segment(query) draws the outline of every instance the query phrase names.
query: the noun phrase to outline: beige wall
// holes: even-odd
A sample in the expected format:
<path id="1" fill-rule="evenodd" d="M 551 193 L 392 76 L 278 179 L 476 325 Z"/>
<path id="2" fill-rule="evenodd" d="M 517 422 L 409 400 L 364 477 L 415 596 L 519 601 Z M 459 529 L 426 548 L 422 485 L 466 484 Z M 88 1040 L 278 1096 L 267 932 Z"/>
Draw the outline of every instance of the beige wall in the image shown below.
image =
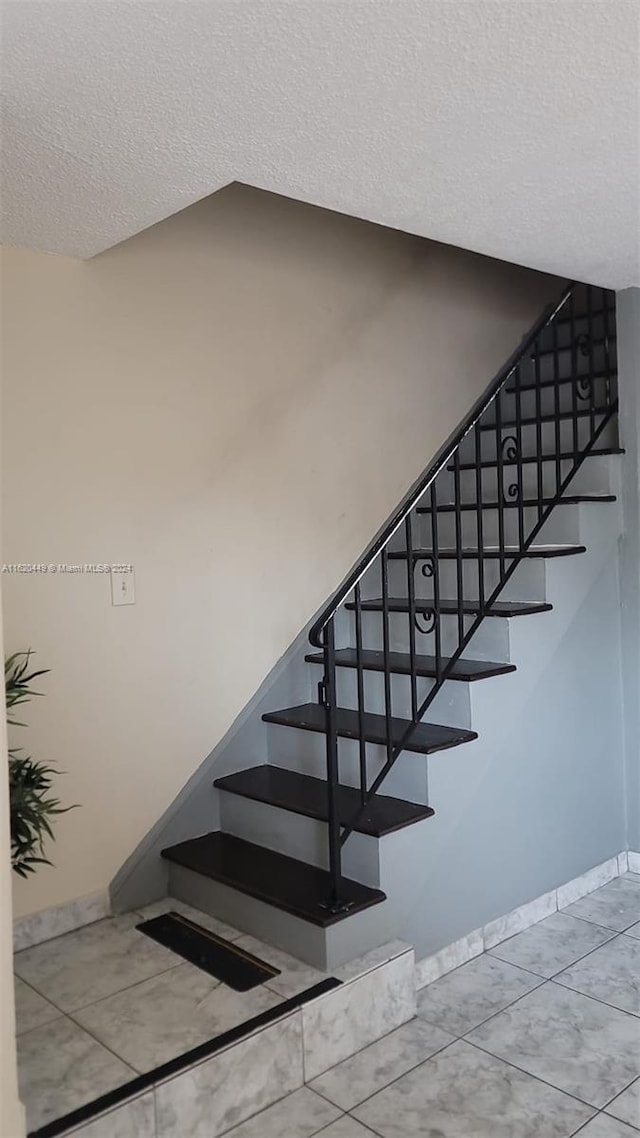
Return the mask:
<path id="1" fill-rule="evenodd" d="M 104 889 L 118 868 L 215 744 L 309 617 L 329 595 L 395 504 L 517 343 L 558 283 L 528 272 L 241 187 L 232 187 L 86 264 L 17 250 L 5 250 L 4 430 L 5 561 L 43 563 L 134 562 L 137 596 L 136 606 L 112 608 L 107 576 L 4 576 L 7 651 L 32 646 L 52 672 L 41 685 L 47 696 L 30 707 L 29 748 L 67 772 L 57 787 L 63 798 L 83 805 L 57 822 L 56 865 L 16 888 L 17 915 Z"/>

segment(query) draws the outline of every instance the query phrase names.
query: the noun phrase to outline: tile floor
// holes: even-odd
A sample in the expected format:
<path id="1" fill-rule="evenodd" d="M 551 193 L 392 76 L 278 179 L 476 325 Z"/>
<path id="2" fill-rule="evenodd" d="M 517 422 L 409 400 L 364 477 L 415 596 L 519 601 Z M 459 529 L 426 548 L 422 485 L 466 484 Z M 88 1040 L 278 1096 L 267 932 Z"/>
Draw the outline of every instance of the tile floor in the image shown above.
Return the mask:
<path id="1" fill-rule="evenodd" d="M 230 1131 L 224 1138 L 413 1138 L 570 1138 L 637 1138 L 640 1133 L 640 875 L 626 874 L 420 990 L 417 1017 Z M 31 1129 L 248 1017 L 246 1003 L 267 1008 L 322 979 L 324 975 L 209 918 L 210 927 L 280 967 L 282 974 L 249 994 L 234 993 L 135 931 L 139 914 L 101 923 L 17 954 L 15 960 L 21 1084 Z M 167 900 L 142 912 L 145 917 L 174 906 L 204 923 L 204 916 Z"/>
<path id="2" fill-rule="evenodd" d="M 19 1079 L 29 1130 L 35 1129 L 262 1012 L 275 1007 L 325 978 L 325 974 L 180 902 L 167 899 L 137 912 L 102 921 L 15 954 L 14 959 Z M 177 910 L 279 968 L 281 973 L 247 993 L 236 992 L 136 930 L 136 924 L 169 909 Z"/>
<path id="3" fill-rule="evenodd" d="M 228 1138 L 478 1138 L 640 1138 L 640 875 L 627 874 L 506 941 L 421 990 L 417 1017 L 224 1135 Z M 327 1105 L 335 1108 L 335 1116 L 326 1115 Z"/>

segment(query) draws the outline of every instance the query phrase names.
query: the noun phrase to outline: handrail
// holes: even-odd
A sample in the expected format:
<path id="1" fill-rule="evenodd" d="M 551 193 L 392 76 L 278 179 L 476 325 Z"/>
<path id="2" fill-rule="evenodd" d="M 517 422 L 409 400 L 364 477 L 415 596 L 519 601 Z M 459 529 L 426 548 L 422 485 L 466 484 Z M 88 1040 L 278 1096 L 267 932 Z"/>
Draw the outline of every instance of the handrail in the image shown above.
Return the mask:
<path id="1" fill-rule="evenodd" d="M 358 562 L 335 592 L 310 629 L 309 638 L 312 645 L 318 648 L 323 648 L 322 634 L 328 623 L 411 512 L 417 502 L 437 476 L 445 467 L 464 438 L 474 426 L 515 370 L 537 338 L 567 301 L 576 283 L 572 281 L 566 283 L 559 299 L 547 307 L 497 374 L 489 386 L 476 402 L 462 424 L 456 428 L 437 453 L 432 463 L 411 487 L 388 521 L 384 525 Z"/>

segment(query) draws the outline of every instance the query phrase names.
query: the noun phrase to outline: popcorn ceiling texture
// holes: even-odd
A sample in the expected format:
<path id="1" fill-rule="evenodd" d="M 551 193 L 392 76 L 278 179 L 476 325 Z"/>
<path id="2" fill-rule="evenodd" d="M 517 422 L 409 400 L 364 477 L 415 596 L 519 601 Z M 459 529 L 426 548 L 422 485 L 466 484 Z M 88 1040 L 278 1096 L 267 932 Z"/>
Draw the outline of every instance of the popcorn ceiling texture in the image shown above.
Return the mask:
<path id="1" fill-rule="evenodd" d="M 3 238 L 6 243 L 87 259 L 235 180 L 507 260 L 616 288 L 640 283 L 639 4 L 634 0 L 244 0 L 131 0 L 95 0 L 91 3 L 4 2 Z"/>

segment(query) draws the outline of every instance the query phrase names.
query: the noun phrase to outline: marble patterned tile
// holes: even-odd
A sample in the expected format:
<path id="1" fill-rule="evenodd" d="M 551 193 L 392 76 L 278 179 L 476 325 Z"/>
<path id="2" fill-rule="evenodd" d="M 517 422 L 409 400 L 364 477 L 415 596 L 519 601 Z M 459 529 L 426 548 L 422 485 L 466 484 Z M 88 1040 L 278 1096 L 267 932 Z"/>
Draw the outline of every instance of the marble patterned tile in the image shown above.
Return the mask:
<path id="1" fill-rule="evenodd" d="M 323 972 L 275 947 L 252 936 L 243 935 L 234 942 L 239 947 L 279 969 L 279 975 L 265 981 L 265 986 L 285 999 L 290 998 L 327 979 L 328 973 Z"/>
<path id="2" fill-rule="evenodd" d="M 378 1138 L 369 1128 L 364 1126 L 355 1119 L 346 1115 L 322 1131 L 321 1138 Z"/>
<path id="3" fill-rule="evenodd" d="M 261 986 L 246 992 L 236 992 L 193 965 L 186 963 L 76 1012 L 73 1019 L 138 1071 L 145 1072 L 278 1005 L 281 997 Z"/>
<path id="4" fill-rule="evenodd" d="M 345 964 L 333 969 L 331 975 L 345 983 L 349 982 L 411 950 L 411 946 L 402 940 L 394 940 L 375 947 Z"/>
<path id="5" fill-rule="evenodd" d="M 13 948 L 16 953 L 30 947 L 61 936 L 82 927 L 104 919 L 109 915 L 109 900 L 106 893 L 102 892 L 19 918 L 13 924 Z"/>
<path id="6" fill-rule="evenodd" d="M 157 1138 L 174 1138 L 178 1135 L 193 1138 L 215 1138 L 303 1085 L 301 1012 L 297 1011 L 156 1087 L 156 1120 Z"/>
<path id="7" fill-rule="evenodd" d="M 384 1138 L 410 1138 L 431 1135 L 438 1138 L 568 1138 L 593 1114 L 590 1108 L 490 1055 L 485 1054 L 463 1041 L 458 1041 L 355 1109 L 354 1116 Z"/>
<path id="8" fill-rule="evenodd" d="M 614 932 L 570 916 L 563 912 L 558 912 L 512 938 L 508 939 L 491 949 L 490 954 L 546 978 L 553 976 L 615 936 Z"/>
<path id="9" fill-rule="evenodd" d="M 618 874 L 621 875 L 627 872 L 629 870 L 628 851 L 623 851 L 617 855 L 618 870 Z"/>
<path id="10" fill-rule="evenodd" d="M 17 1041 L 20 1096 L 26 1107 L 28 1129 L 32 1130 L 88 1102 L 135 1077 L 134 1071 L 65 1016 L 57 1020 L 19 1036 Z"/>
<path id="11" fill-rule="evenodd" d="M 625 930 L 625 935 L 640 939 L 640 921 L 638 923 Z"/>
<path id="12" fill-rule="evenodd" d="M 70 1132 L 68 1138 L 155 1138 L 155 1107 L 153 1090 L 130 1101 Z"/>
<path id="13" fill-rule="evenodd" d="M 375 1042 L 326 1072 L 310 1084 L 312 1088 L 346 1111 L 350 1110 L 453 1041 L 452 1035 L 417 1017 Z"/>
<path id="14" fill-rule="evenodd" d="M 620 935 L 555 977 L 556 982 L 583 994 L 602 1001 L 616 1008 L 640 1016 L 640 940 Z M 638 1044 L 640 1049 L 640 1023 L 638 1029 Z"/>
<path id="15" fill-rule="evenodd" d="M 542 982 L 539 977 L 488 955 L 483 955 L 436 981 L 418 993 L 418 1015 L 456 1036 L 464 1035 L 478 1025 L 530 991 Z"/>
<path id="16" fill-rule="evenodd" d="M 105 920 L 18 953 L 14 959 L 14 971 L 23 979 L 63 1011 L 70 1012 L 124 989 L 181 963 L 181 958 L 136 930 L 135 925 L 140 921 L 136 913 Z"/>
<path id="17" fill-rule="evenodd" d="M 579 1131 L 579 1138 L 637 1138 L 637 1130 L 632 1128 L 624 1123 L 619 1121 L 604 1114 L 599 1114 L 594 1120 L 588 1123 L 586 1127 Z"/>
<path id="18" fill-rule="evenodd" d="M 513 936 L 550 915 L 557 910 L 557 902 L 556 889 L 521 906 L 512 912 L 500 917 L 484 926 L 483 930 L 484 944 L 485 949 L 491 948 L 508 937 Z"/>
<path id="19" fill-rule="evenodd" d="M 564 911 L 578 918 L 621 932 L 640 921 L 640 883 L 626 877 L 620 877 L 570 905 Z"/>
<path id="20" fill-rule="evenodd" d="M 574 902 L 584 897 L 617 877 L 619 873 L 618 857 L 613 857 L 589 870 L 561 886 L 557 890 L 557 901 L 558 909 L 562 909 Z"/>
<path id="21" fill-rule="evenodd" d="M 640 1078 L 639 1078 L 604 1108 L 606 1113 L 635 1127 L 640 1130 Z"/>
<path id="22" fill-rule="evenodd" d="M 629 880 L 636 881 L 634 882 L 640 883 L 640 873 L 629 871 L 624 874 L 623 877 Z"/>
<path id="23" fill-rule="evenodd" d="M 308 1082 L 346 1058 L 414 1017 L 416 1008 L 414 956 L 413 951 L 409 951 L 308 1003 L 302 1009 L 304 1049 L 305 1078 Z"/>
<path id="24" fill-rule="evenodd" d="M 419 990 L 484 952 L 484 939 L 482 930 L 475 931 L 445 947 L 428 957 L 416 962 L 416 985 Z"/>
<path id="25" fill-rule="evenodd" d="M 177 912 L 219 936 L 233 942 L 243 935 L 241 931 L 213 916 L 174 898 L 167 897 L 143 907 L 137 911 L 138 922 L 151 919 L 171 911 Z"/>
<path id="26" fill-rule="evenodd" d="M 628 851 L 627 859 L 628 861 L 628 870 L 637 874 L 640 874 L 640 852 Z"/>
<path id="27" fill-rule="evenodd" d="M 47 1000 L 17 977 L 14 978 L 16 1029 L 16 1034 L 18 1035 L 49 1022 L 59 1017 L 62 1013 Z"/>
<path id="28" fill-rule="evenodd" d="M 310 1138 L 321 1130 L 326 1133 L 325 1128 L 341 1116 L 342 1112 L 332 1104 L 304 1086 L 228 1132 L 224 1138 L 286 1138 Z"/>
<path id="29" fill-rule="evenodd" d="M 638 1044 L 638 1021 L 635 1017 L 562 987 L 554 982 L 548 982 L 472 1032 L 468 1039 L 476 1045 L 598 1108 L 602 1107 L 631 1082 L 640 1072 L 640 1048 Z"/>

